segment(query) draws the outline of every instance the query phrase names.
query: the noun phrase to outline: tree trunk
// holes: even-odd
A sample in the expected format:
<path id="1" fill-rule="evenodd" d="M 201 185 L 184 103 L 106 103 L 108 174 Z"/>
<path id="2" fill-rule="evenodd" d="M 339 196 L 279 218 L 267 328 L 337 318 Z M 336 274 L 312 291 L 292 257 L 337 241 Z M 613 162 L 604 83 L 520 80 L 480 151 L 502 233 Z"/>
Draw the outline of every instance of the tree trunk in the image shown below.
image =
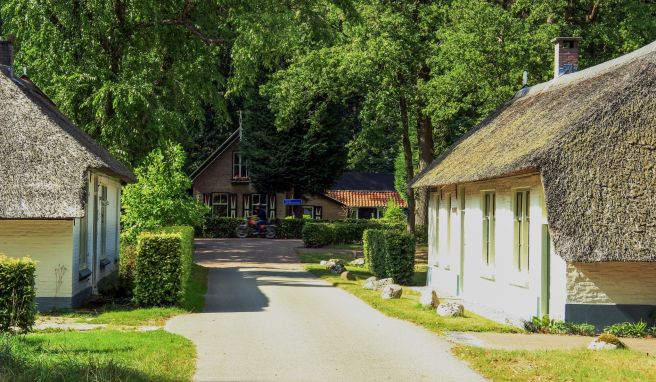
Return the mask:
<path id="1" fill-rule="evenodd" d="M 294 217 L 298 219 L 302 219 L 303 217 L 303 211 L 302 206 L 296 205 L 292 206 L 291 205 L 293 213 Z M 293 191 L 293 199 L 302 199 L 302 194 L 299 189 L 295 187 Z"/>
<path id="2" fill-rule="evenodd" d="M 414 168 L 412 150 L 409 134 L 408 108 L 406 99 L 402 94 L 399 98 L 399 103 L 401 116 L 402 132 L 402 144 L 403 148 L 406 172 L 406 187 L 407 197 L 408 219 L 408 229 L 411 233 L 415 234 L 415 202 L 414 191 L 411 186 L 411 182 L 414 176 Z"/>
<path id="3" fill-rule="evenodd" d="M 433 128 L 431 119 L 423 111 L 424 102 L 420 102 L 417 108 L 417 122 L 418 154 L 419 159 L 418 168 L 418 174 L 430 165 L 434 158 Z M 416 226 L 427 226 L 428 222 L 428 208 L 429 190 L 426 186 L 416 190 L 415 199 L 416 197 Z M 421 81 L 425 82 L 430 79 L 430 69 L 423 64 L 419 72 L 419 77 Z"/>

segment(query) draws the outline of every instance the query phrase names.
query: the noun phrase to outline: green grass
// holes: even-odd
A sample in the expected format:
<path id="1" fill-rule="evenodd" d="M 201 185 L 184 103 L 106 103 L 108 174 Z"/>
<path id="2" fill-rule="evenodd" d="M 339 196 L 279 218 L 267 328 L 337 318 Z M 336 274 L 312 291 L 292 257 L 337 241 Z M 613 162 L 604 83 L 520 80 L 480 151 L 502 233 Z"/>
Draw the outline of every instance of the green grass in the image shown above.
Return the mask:
<path id="1" fill-rule="evenodd" d="M 350 255 L 344 254 L 334 254 L 329 252 L 327 253 L 304 253 L 299 255 L 301 263 L 318 263 L 322 260 L 336 259 L 340 259 L 347 263 L 355 259 L 355 257 Z"/>
<path id="2" fill-rule="evenodd" d="M 454 354 L 470 363 L 472 367 L 486 377 L 494 381 L 656 381 L 656 357 L 629 350 L 599 351 L 592 351 L 585 349 L 529 351 L 513 351 L 484 349 L 459 345 L 453 349 Z"/>
<path id="3" fill-rule="evenodd" d="M 161 326 L 170 318 L 174 316 L 191 312 L 199 312 L 203 310 L 205 302 L 204 296 L 207 290 L 207 281 L 208 269 L 193 263 L 190 281 L 187 287 L 184 300 L 181 307 L 160 307 L 136 308 L 130 305 L 125 306 L 117 305 L 111 305 L 101 308 L 97 314 L 85 312 L 72 312 L 57 314 L 57 316 L 73 318 L 77 318 L 79 322 L 120 326 Z"/>
<path id="4" fill-rule="evenodd" d="M 37 333 L 5 339 L 0 338 L 0 381 L 37 381 L 165 381 L 187 381 L 191 379 L 195 366 L 195 348 L 192 342 L 182 337 L 159 330 L 150 332 L 127 332 L 106 330 L 83 332 L 68 331 L 49 333 Z"/>
<path id="5" fill-rule="evenodd" d="M 363 245 L 361 244 L 346 244 L 342 243 L 340 244 L 333 244 L 326 247 L 325 248 L 326 250 L 335 249 L 357 250 L 363 250 Z"/>
<path id="6" fill-rule="evenodd" d="M 311 273 L 351 293 L 376 309 L 389 316 L 412 322 L 438 334 L 443 334 L 447 331 L 469 331 L 480 332 L 484 331 L 507 332 L 521 332 L 521 330 L 511 326 L 500 324 L 469 312 L 465 312 L 465 317 L 446 318 L 438 316 L 433 309 L 423 308 L 419 303 L 419 294 L 404 286 L 402 297 L 398 299 L 384 300 L 380 298 L 380 291 L 370 291 L 362 288 L 363 281 L 372 275 L 364 268 L 347 266 L 348 270 L 357 277 L 355 281 L 344 280 L 340 276 L 332 274 L 322 266 L 314 264 L 306 265 L 306 269 Z"/>

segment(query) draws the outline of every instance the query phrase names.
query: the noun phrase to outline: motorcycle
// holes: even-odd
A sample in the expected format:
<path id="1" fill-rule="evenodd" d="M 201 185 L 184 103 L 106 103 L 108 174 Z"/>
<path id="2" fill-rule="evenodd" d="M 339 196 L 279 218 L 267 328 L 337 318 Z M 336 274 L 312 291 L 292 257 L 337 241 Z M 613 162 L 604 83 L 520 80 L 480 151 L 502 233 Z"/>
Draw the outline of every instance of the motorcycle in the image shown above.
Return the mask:
<path id="1" fill-rule="evenodd" d="M 243 224 L 239 225 L 236 229 L 235 233 L 238 238 L 245 238 L 253 236 L 257 236 L 264 237 L 268 239 L 274 239 L 276 236 L 276 225 L 264 225 L 261 231 L 256 223 L 256 219 L 246 218 Z"/>

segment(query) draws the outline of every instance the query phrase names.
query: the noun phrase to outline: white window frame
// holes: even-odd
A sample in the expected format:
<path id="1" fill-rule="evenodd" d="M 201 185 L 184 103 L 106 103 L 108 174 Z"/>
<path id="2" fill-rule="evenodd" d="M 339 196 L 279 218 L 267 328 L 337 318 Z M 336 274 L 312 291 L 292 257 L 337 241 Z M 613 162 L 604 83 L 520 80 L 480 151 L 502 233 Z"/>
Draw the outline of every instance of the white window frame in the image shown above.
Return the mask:
<path id="1" fill-rule="evenodd" d="M 230 194 L 225 192 L 213 192 L 210 197 L 211 211 L 213 217 L 230 217 Z M 215 206 L 225 206 L 226 214 L 217 215 L 215 212 Z M 221 202 L 221 197 L 225 197 L 225 203 Z M 219 202 L 215 201 L 216 197 L 219 197 Z"/>
<path id="2" fill-rule="evenodd" d="M 233 151 L 233 160 L 232 179 L 248 179 L 248 167 L 244 160 L 242 155 L 240 151 Z"/>
<path id="3" fill-rule="evenodd" d="M 494 190 L 488 190 L 481 193 L 482 230 L 482 260 L 484 265 L 490 268 L 494 267 L 495 263 L 495 253 L 496 213 L 496 194 Z"/>
<path id="4" fill-rule="evenodd" d="M 515 190 L 513 194 L 513 221 L 514 225 L 513 234 L 513 263 L 516 270 L 521 273 L 528 273 L 530 269 L 530 205 L 530 190 L 525 188 Z"/>

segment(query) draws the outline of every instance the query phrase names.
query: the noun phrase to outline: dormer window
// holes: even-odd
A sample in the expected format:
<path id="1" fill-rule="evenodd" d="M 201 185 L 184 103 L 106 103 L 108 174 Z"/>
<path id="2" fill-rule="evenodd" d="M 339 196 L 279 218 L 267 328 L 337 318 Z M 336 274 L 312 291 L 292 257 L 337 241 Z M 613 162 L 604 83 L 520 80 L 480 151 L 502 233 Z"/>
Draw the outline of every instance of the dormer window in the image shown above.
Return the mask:
<path id="1" fill-rule="evenodd" d="M 233 155 L 233 177 L 232 175 L 233 180 L 244 180 L 242 181 L 248 180 L 248 167 L 243 158 L 241 152 L 234 152 Z"/>

